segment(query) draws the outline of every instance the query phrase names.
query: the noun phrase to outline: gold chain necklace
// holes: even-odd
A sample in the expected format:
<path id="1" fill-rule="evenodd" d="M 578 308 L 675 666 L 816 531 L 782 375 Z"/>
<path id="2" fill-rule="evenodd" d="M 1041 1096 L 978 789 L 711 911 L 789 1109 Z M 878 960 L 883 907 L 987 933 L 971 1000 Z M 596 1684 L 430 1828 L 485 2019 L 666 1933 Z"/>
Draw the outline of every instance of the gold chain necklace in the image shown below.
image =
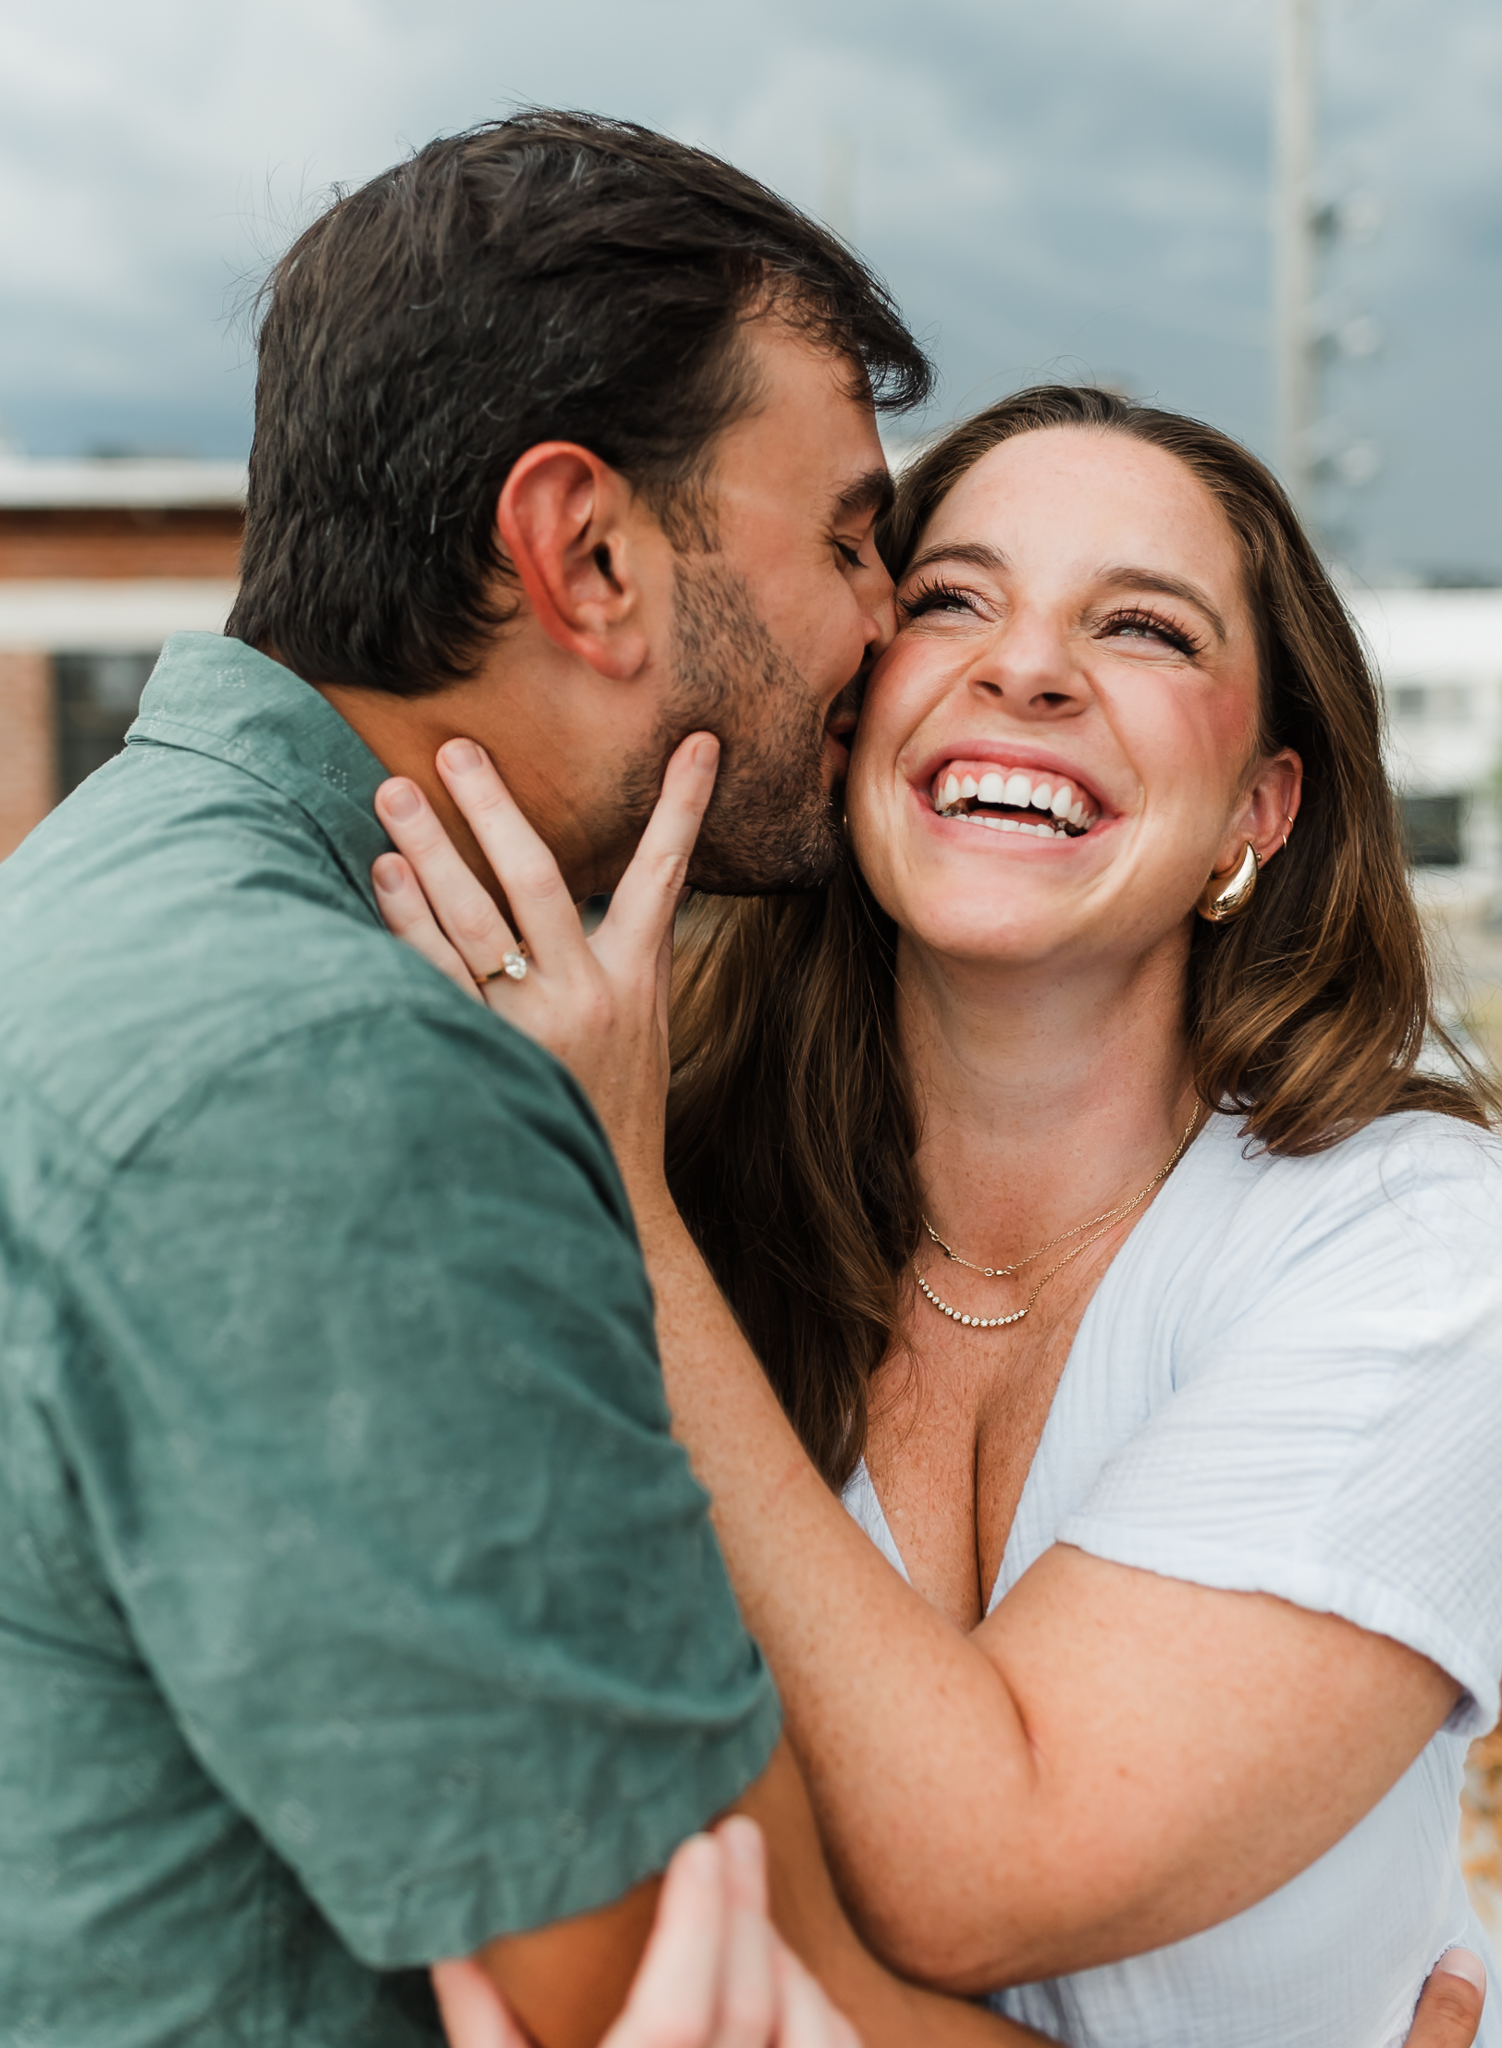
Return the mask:
<path id="1" fill-rule="evenodd" d="M 1000 1328 L 1019 1322 L 1028 1315 L 1048 1282 L 1136 1208 L 1173 1171 L 1187 1149 L 1199 1119 L 1200 1107 L 1198 1102 L 1171 1157 L 1138 1194 L 1116 1208 L 1065 1231 L 1025 1257 L 1002 1268 L 983 1267 L 960 1257 L 937 1233 L 925 1215 L 921 1219 L 931 1240 L 949 1260 L 991 1279 L 1015 1274 L 1060 1244 L 1085 1231 L 1093 1233 L 1072 1249 L 1039 1280 L 1023 1307 L 1007 1315 L 987 1318 L 963 1313 L 939 1298 L 913 1262 L 918 1289 L 934 1308 L 962 1326 L 978 1329 Z"/>

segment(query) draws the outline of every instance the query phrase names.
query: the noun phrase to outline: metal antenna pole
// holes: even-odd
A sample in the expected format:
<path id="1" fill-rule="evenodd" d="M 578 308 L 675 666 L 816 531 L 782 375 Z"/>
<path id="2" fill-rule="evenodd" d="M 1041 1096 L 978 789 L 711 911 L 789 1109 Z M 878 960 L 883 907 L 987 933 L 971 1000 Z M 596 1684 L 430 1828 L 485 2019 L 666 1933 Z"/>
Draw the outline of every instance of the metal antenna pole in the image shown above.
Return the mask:
<path id="1" fill-rule="evenodd" d="M 1316 125 L 1314 46 L 1316 0 L 1279 0 L 1275 122 L 1274 277 L 1274 355 L 1276 459 L 1284 482 L 1300 512 L 1308 516 L 1314 477 L 1313 431 L 1316 423 L 1318 355 L 1313 327 L 1316 263 L 1314 188 Z"/>

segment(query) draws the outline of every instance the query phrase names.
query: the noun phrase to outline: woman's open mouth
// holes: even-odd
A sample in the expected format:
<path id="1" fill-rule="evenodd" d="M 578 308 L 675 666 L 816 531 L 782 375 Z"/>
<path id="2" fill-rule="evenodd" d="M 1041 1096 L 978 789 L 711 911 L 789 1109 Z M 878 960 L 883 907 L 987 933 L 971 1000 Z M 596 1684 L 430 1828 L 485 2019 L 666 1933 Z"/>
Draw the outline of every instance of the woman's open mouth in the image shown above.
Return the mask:
<path id="1" fill-rule="evenodd" d="M 1080 837 L 1091 829 L 1100 815 L 1093 801 L 1067 779 L 1053 772 L 954 759 L 942 765 L 933 778 L 930 793 L 934 809 L 941 817 L 967 822 L 994 830 L 1026 833 L 1051 839 Z"/>

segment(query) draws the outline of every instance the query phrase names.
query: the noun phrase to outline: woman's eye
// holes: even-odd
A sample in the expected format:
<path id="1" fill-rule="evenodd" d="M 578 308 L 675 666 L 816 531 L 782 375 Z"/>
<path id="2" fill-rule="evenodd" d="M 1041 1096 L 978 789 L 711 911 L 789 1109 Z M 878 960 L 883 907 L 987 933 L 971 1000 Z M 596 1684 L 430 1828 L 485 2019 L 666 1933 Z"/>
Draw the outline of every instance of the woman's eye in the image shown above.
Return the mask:
<path id="1" fill-rule="evenodd" d="M 1109 636 L 1154 639 L 1189 657 L 1199 652 L 1198 644 L 1182 629 L 1152 613 L 1135 610 L 1117 614 L 1106 621 L 1104 631 Z"/>
<path id="2" fill-rule="evenodd" d="M 975 602 L 969 593 L 947 584 L 922 584 L 899 599 L 899 607 L 905 618 L 909 620 L 931 613 L 959 613 L 972 614 L 975 610 Z"/>
<path id="3" fill-rule="evenodd" d="M 835 544 L 838 552 L 846 565 L 852 568 L 862 568 L 864 564 L 858 548 L 837 540 Z"/>

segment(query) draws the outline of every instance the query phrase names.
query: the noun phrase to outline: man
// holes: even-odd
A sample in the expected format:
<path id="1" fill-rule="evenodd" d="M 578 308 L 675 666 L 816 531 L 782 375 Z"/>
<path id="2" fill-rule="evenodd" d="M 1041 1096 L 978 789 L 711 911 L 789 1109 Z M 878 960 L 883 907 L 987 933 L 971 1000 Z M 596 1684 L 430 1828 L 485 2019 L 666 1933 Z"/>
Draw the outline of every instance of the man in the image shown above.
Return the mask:
<path id="1" fill-rule="evenodd" d="M 668 1431 L 647 1286 L 620 1180 L 598 1123 L 565 1071 L 384 934 L 366 878 L 385 841 L 370 804 L 388 769 L 411 773 L 458 822 L 430 768 L 439 740 L 474 731 L 500 754 L 580 895 L 618 883 L 651 815 L 667 758 L 694 734 L 643 857 L 683 863 L 701 822 L 695 874 L 717 888 L 797 887 L 830 871 L 843 694 L 884 629 L 888 587 L 869 535 L 888 488 L 873 408 L 922 393 L 928 366 L 878 286 L 838 242 L 728 166 L 644 132 L 584 117 L 532 114 L 435 145 L 329 209 L 277 268 L 266 303 L 243 577 L 229 637 L 184 635 L 165 652 L 126 750 L 36 833 L 0 876 L 3 1156 L 0 1160 L 0 2014 L 17 2039 L 86 2048 L 221 2042 L 398 2045 L 441 2038 L 426 1965 L 473 1952 L 542 2048 L 597 2041 L 625 1997 L 673 1848 L 733 1804 L 763 1824 L 779 1923 L 869 2041 L 1009 2039 L 985 2016 L 898 1984 L 861 1949 L 834 1898 L 761 1658 L 740 1625 L 699 1491 Z"/>

